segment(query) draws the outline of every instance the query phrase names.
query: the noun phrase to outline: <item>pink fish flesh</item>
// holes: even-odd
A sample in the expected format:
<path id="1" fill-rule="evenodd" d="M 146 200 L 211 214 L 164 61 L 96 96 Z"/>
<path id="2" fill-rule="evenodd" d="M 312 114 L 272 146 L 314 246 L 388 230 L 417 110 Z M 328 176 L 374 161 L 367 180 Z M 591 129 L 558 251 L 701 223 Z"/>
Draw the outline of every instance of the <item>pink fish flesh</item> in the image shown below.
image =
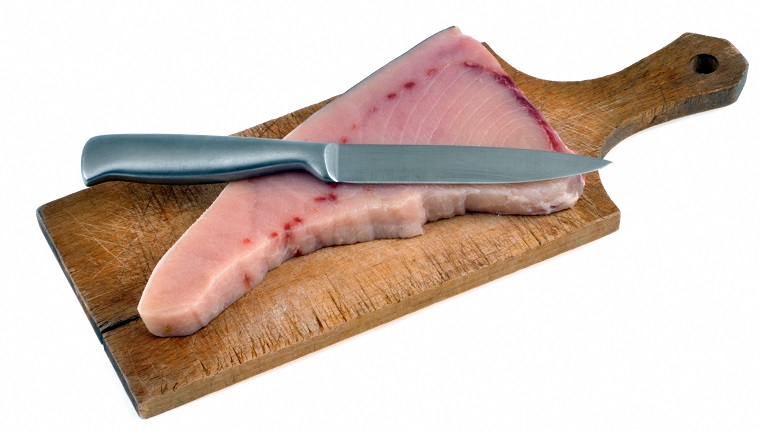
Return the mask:
<path id="1" fill-rule="evenodd" d="M 326 246 L 349 244 L 383 238 L 406 238 L 422 234 L 425 222 L 456 216 L 468 211 L 501 214 L 547 214 L 573 206 L 582 192 L 585 183 L 581 176 L 525 184 L 491 185 L 363 185 L 322 183 L 306 173 L 282 173 L 228 184 L 216 200 L 159 261 L 146 286 L 137 309 L 150 332 L 158 336 L 182 336 L 196 332 L 262 280 L 268 272 L 294 256 L 306 254 Z M 484 145 L 571 152 L 536 108 L 526 98 L 485 47 L 453 27 L 434 35 L 382 68 L 311 116 L 288 135 L 287 139 L 351 144 L 380 143 Z"/>

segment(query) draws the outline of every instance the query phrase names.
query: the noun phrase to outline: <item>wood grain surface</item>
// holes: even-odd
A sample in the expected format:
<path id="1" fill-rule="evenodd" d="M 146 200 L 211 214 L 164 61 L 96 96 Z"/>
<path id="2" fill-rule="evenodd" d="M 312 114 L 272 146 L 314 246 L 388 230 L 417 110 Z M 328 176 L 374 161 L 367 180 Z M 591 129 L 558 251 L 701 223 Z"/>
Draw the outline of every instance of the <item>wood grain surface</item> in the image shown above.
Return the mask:
<path id="1" fill-rule="evenodd" d="M 426 306 L 609 234 L 618 228 L 620 215 L 595 173 L 588 175 L 585 193 L 574 208 L 546 216 L 503 216 L 472 214 L 426 224 L 424 235 L 409 239 L 385 240 L 328 248 L 288 261 L 268 274 L 264 281 L 199 332 L 183 338 L 158 338 L 147 332 L 135 309 L 148 277 L 160 257 L 212 202 L 225 185 L 165 186 L 117 182 L 100 184 L 41 206 L 37 213 L 40 226 L 141 418 L 150 417 Z M 624 138 L 640 130 L 679 117 L 727 105 L 737 100 L 746 79 L 749 64 L 728 41 L 687 33 L 658 52 L 613 75 L 585 81 L 569 82 L 542 81 L 499 61 L 527 96 L 544 114 L 570 148 L 582 154 L 602 156 Z M 235 134 L 281 138 L 327 102 L 322 102 Z"/>

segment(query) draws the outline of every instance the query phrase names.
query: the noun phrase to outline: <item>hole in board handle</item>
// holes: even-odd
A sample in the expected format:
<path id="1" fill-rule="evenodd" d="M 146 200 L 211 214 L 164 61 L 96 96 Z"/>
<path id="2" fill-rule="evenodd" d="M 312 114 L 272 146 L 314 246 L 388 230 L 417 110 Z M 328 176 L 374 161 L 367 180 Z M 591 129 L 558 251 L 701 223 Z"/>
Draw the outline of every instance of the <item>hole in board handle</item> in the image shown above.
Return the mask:
<path id="1" fill-rule="evenodd" d="M 709 54 L 698 54 L 691 59 L 690 64 L 694 72 L 701 74 L 708 74 L 712 73 L 716 71 L 719 65 L 718 60 L 713 56 Z"/>

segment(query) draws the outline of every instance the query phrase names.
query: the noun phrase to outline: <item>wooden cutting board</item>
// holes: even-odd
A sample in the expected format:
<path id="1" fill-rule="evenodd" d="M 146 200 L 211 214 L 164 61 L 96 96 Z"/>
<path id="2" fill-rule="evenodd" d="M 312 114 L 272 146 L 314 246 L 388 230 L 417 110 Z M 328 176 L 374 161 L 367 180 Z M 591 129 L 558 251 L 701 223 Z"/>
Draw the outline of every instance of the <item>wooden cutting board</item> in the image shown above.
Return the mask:
<path id="1" fill-rule="evenodd" d="M 584 195 L 572 209 L 546 216 L 502 216 L 472 214 L 427 224 L 424 235 L 410 239 L 388 240 L 328 248 L 289 261 L 269 273 L 263 282 L 196 334 L 182 338 L 156 338 L 148 332 L 135 310 L 151 269 L 169 247 L 213 201 L 224 185 L 188 186 L 165 186 L 124 183 L 104 183 L 43 205 L 37 211 L 39 223 L 140 417 L 150 417 L 416 310 L 608 234 L 618 229 L 620 214 L 595 173 L 588 175 Z M 747 77 L 748 62 L 728 41 L 687 33 L 658 52 L 613 75 L 580 82 L 551 82 L 528 76 L 502 61 L 502 66 L 547 118 L 570 148 L 584 155 L 603 156 L 622 139 L 640 130 L 682 116 L 728 105 L 737 99 Z M 321 102 L 236 134 L 281 138 L 327 102 Z"/>

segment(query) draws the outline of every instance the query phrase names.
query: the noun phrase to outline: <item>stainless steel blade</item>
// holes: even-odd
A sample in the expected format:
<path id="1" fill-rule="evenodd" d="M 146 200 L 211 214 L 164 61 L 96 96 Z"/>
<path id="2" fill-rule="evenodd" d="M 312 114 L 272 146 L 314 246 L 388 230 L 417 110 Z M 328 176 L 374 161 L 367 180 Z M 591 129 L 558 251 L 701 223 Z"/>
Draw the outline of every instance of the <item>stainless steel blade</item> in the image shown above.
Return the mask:
<path id="1" fill-rule="evenodd" d="M 328 173 L 338 182 L 359 183 L 451 183 L 474 184 L 531 182 L 572 176 L 598 170 L 611 162 L 603 159 L 559 152 L 493 147 L 433 145 L 336 145 L 327 154 Z"/>

